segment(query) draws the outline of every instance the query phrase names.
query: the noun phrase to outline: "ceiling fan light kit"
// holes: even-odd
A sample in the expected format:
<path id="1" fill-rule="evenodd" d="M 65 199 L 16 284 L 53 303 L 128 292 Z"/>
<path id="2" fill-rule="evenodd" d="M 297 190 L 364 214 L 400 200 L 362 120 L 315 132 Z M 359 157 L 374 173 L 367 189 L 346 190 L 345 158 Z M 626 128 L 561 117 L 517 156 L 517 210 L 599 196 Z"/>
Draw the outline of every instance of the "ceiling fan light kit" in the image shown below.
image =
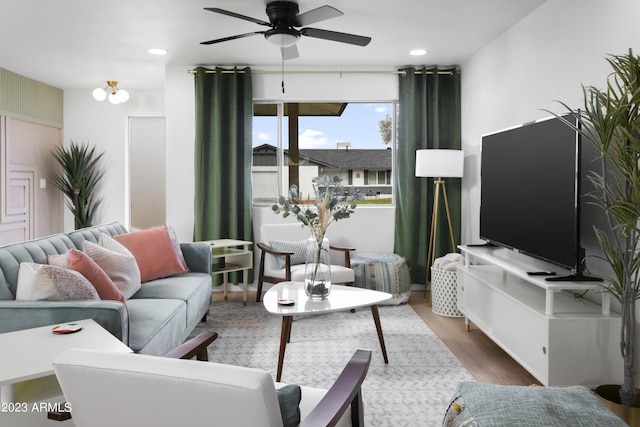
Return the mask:
<path id="1" fill-rule="evenodd" d="M 204 8 L 206 10 L 251 22 L 263 26 L 270 27 L 269 30 L 252 32 L 201 42 L 204 45 L 214 44 L 251 36 L 261 34 L 270 42 L 281 48 L 283 60 L 293 59 L 299 56 L 297 49 L 295 45 L 300 37 L 304 36 L 360 46 L 367 46 L 372 38 L 352 34 L 314 28 L 305 26 L 344 15 L 338 9 L 325 5 L 301 14 L 297 4 L 291 1 L 272 1 L 267 4 L 266 11 L 269 22 L 243 15 L 219 8 Z"/>
<path id="2" fill-rule="evenodd" d="M 93 98 L 97 101 L 103 101 L 108 98 L 109 102 L 113 104 L 118 104 L 127 102 L 129 99 L 129 94 L 126 90 L 118 89 L 116 81 L 107 81 L 107 87 L 103 88 L 99 87 L 93 90 L 92 94 Z"/>
<path id="3" fill-rule="evenodd" d="M 282 48 L 292 46 L 297 42 L 300 37 L 300 33 L 293 29 L 273 29 L 265 32 L 264 37 L 270 42 L 277 46 Z"/>

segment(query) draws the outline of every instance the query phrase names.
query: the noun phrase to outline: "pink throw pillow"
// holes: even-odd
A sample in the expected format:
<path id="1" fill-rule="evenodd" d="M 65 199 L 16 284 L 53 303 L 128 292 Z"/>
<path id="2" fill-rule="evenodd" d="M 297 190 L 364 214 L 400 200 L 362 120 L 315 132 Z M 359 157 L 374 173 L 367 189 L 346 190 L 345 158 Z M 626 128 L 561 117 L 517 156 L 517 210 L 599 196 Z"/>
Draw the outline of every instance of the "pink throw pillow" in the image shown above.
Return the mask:
<path id="1" fill-rule="evenodd" d="M 65 254 L 57 255 L 47 255 L 47 262 L 48 264 L 73 270 L 81 274 L 93 285 L 101 299 L 106 300 L 115 300 L 125 302 L 124 296 L 105 272 L 87 255 L 76 249 L 69 249 Z"/>
<path id="2" fill-rule="evenodd" d="M 166 225 L 162 226 L 120 235 L 113 236 L 113 239 L 120 243 L 132 253 L 138 265 L 141 276 L 141 281 L 144 282 L 185 272 L 188 272 L 181 263 L 178 255 L 170 238 Z"/>

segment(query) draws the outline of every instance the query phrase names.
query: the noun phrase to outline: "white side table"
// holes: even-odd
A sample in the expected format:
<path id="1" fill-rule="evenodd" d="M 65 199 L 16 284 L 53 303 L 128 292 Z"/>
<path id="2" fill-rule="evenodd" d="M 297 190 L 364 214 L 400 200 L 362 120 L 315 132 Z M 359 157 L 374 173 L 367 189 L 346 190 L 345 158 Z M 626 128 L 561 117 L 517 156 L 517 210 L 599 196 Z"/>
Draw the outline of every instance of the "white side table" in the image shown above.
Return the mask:
<path id="1" fill-rule="evenodd" d="M 5 333 L 0 334 L 0 348 L 7 350 L 2 352 L 2 363 L 0 363 L 0 401 L 5 410 L 0 413 L 0 425 L 27 425 L 31 426 L 46 422 L 47 413 L 34 413 L 33 404 L 62 396 L 51 362 L 59 355 L 69 348 L 81 348 L 130 353 L 132 350 L 93 320 L 86 319 L 72 322 L 83 326 L 80 331 L 69 334 L 52 334 L 53 325 Z"/>
<path id="2" fill-rule="evenodd" d="M 223 274 L 223 285 L 224 299 L 227 300 L 228 280 L 228 272 L 241 271 L 243 280 L 243 302 L 246 306 L 247 296 L 247 271 L 253 267 L 253 252 L 251 249 L 254 242 L 230 239 L 218 239 L 201 242 L 211 244 L 212 254 L 212 275 L 219 274 Z"/>

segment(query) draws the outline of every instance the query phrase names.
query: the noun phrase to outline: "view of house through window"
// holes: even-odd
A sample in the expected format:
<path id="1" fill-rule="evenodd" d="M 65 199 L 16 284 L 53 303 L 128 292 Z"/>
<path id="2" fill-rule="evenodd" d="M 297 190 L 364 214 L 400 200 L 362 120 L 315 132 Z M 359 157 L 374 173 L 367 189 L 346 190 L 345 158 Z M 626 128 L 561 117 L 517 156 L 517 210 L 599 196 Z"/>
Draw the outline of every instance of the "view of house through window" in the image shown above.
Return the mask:
<path id="1" fill-rule="evenodd" d="M 315 103 L 254 103 L 253 132 L 253 160 L 252 175 L 254 203 L 273 203 L 281 193 L 286 195 L 291 184 L 297 184 L 301 198 L 313 197 L 312 178 L 320 175 L 339 176 L 344 187 L 349 187 L 363 196 L 362 204 L 392 204 L 396 115 L 394 103 L 319 102 Z"/>

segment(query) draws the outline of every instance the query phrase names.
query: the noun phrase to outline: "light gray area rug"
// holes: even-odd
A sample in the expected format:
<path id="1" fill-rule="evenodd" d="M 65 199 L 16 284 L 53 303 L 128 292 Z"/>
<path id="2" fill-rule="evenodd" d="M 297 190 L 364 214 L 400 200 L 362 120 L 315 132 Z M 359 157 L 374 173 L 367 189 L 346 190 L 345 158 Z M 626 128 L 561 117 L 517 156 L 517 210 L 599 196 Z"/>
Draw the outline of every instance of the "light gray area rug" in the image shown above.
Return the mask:
<path id="1" fill-rule="evenodd" d="M 294 318 L 290 342 L 287 347 L 281 381 L 326 389 L 331 385 L 357 348 L 372 349 L 372 362 L 363 386 L 363 397 L 365 412 L 365 425 L 370 426 L 440 426 L 456 385 L 461 381 L 474 379 L 430 328 L 421 320 L 410 306 L 405 304 L 397 306 L 380 306 L 379 311 L 389 362 L 385 366 L 370 308 L 362 308 L 353 313 L 346 311 L 315 316 Z M 192 335 L 207 330 L 218 332 L 219 337 L 209 348 L 209 361 L 264 369 L 276 377 L 281 321 L 280 317 L 269 314 L 260 303 L 250 302 L 244 307 L 241 302 L 213 301 L 207 323 L 200 323 Z"/>

